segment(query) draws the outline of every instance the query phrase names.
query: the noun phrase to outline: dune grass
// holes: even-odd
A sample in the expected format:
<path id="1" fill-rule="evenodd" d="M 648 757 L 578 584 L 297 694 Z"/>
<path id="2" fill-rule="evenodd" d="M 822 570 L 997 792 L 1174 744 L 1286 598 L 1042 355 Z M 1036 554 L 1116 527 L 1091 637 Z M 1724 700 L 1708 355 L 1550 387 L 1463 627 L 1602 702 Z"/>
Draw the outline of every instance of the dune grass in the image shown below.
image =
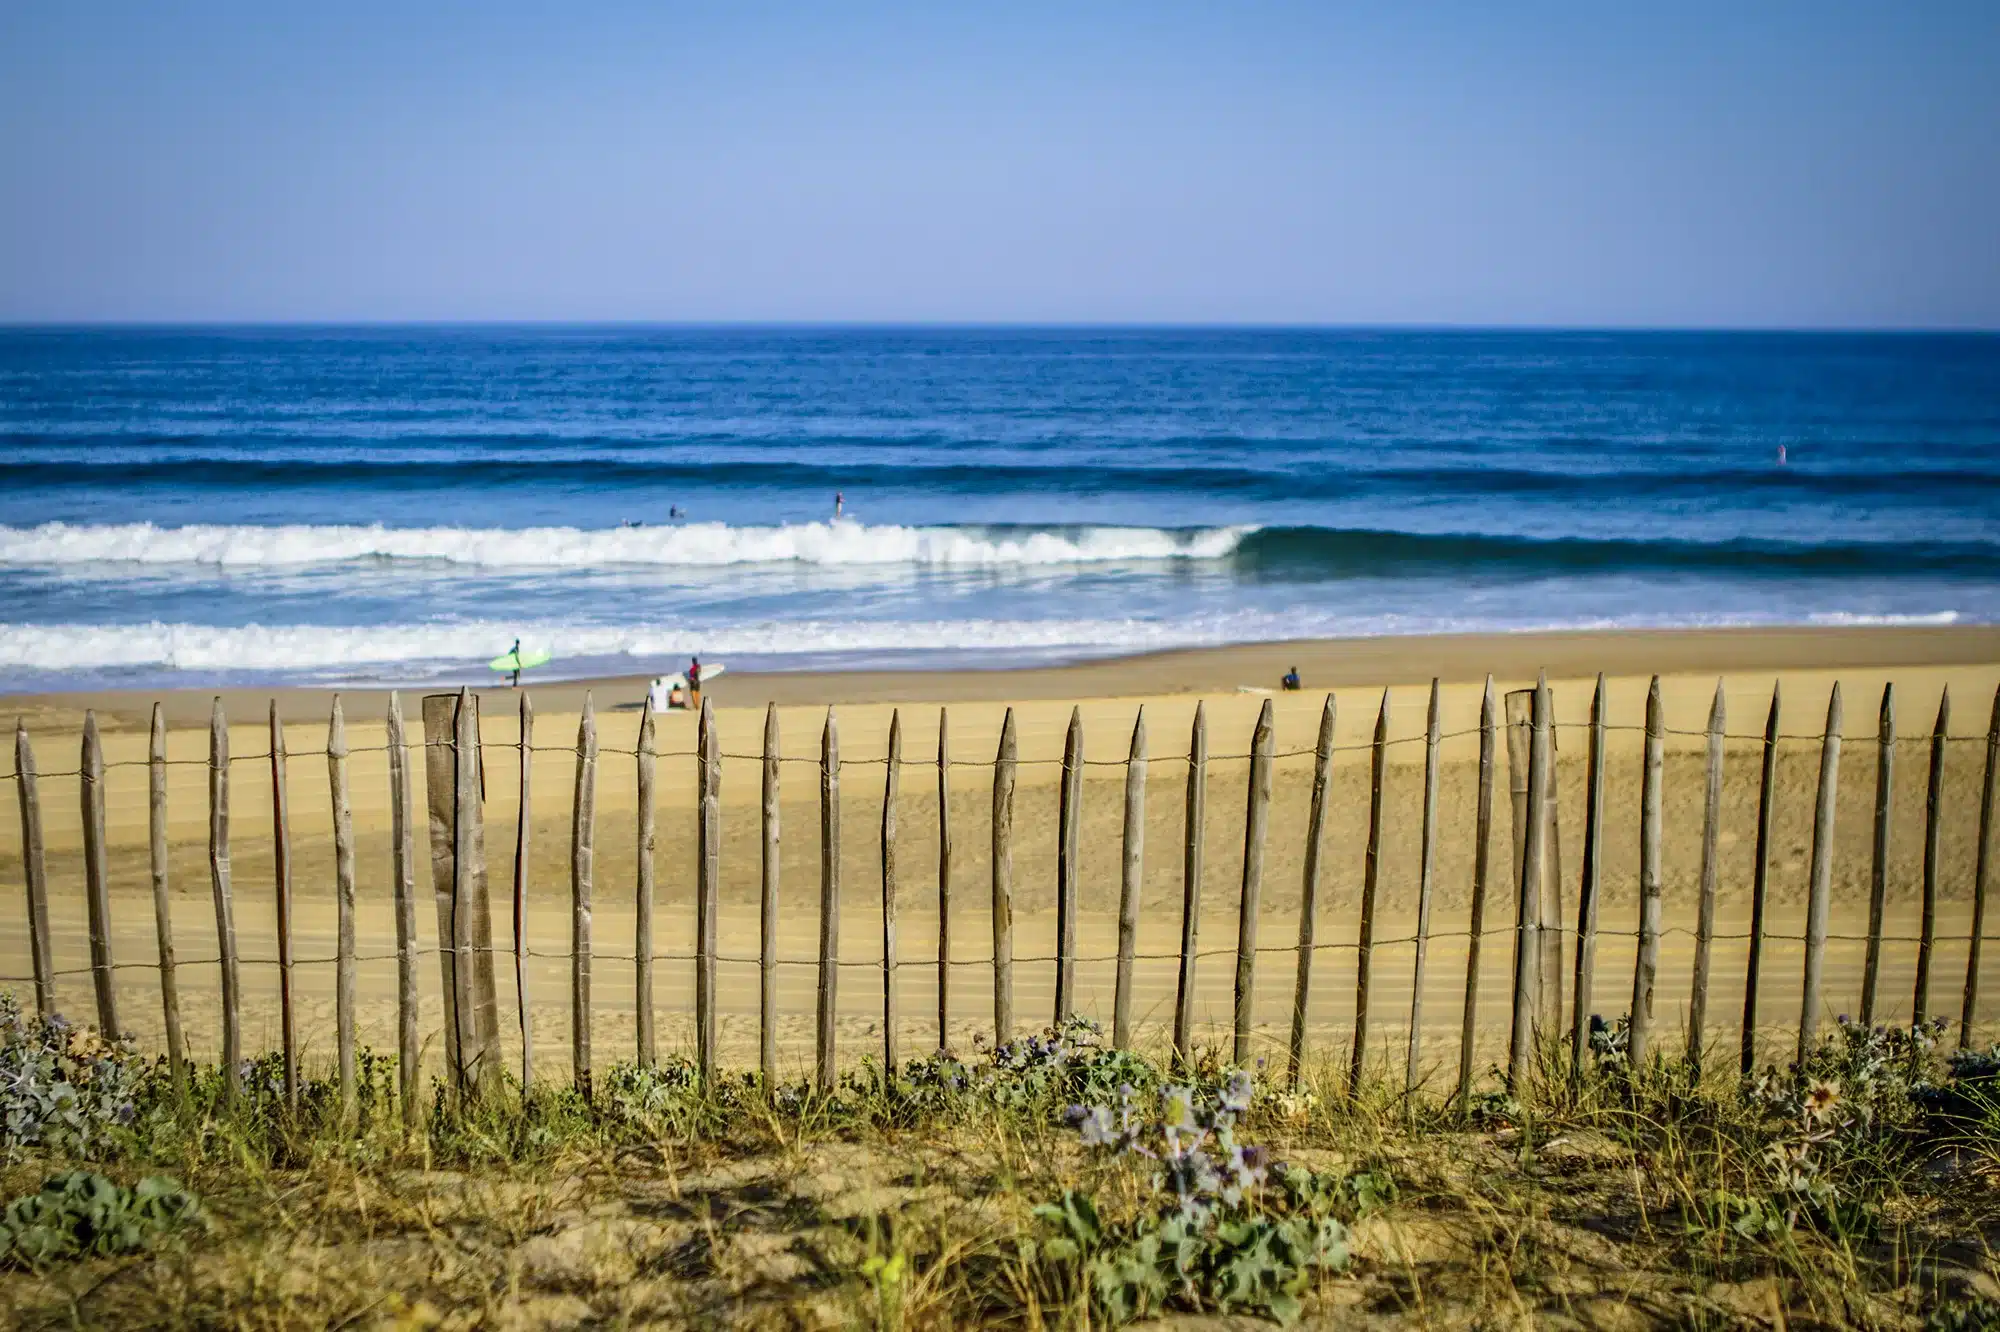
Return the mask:
<path id="1" fill-rule="evenodd" d="M 288 1106 L 275 1062 L 257 1061 L 233 1103 L 212 1068 L 182 1080 L 86 1032 L 41 1024 L 0 1005 L 7 1077 L 1 1198 L 26 1198 L 62 1172 L 86 1168 L 125 1188 L 170 1179 L 199 1200 L 200 1221 L 106 1256 L 17 1257 L 0 1270 L 0 1322 L 23 1327 L 1096 1326 L 1156 1315 L 1342 1326 L 2000 1327 L 2000 1111 L 1993 1054 L 1945 1060 L 1933 1029 L 1894 1032 L 1842 1026 L 1804 1063 L 1745 1083 L 1665 1058 L 1634 1074 L 1608 1027 L 1580 1081 L 1552 1049 L 1518 1101 L 1493 1084 L 1465 1107 L 1405 1094 L 1386 1074 L 1352 1093 L 1329 1061 L 1296 1084 L 1204 1054 L 1187 1067 L 1105 1048 L 1085 1023 L 962 1060 L 939 1054 L 897 1070 L 856 1069 L 831 1096 L 736 1076 L 705 1087 L 685 1063 L 610 1069 L 589 1102 L 569 1088 L 505 1086 L 473 1103 L 438 1089 L 418 1132 L 402 1128 L 392 1063 L 369 1057 L 351 1110 L 321 1081 Z"/>

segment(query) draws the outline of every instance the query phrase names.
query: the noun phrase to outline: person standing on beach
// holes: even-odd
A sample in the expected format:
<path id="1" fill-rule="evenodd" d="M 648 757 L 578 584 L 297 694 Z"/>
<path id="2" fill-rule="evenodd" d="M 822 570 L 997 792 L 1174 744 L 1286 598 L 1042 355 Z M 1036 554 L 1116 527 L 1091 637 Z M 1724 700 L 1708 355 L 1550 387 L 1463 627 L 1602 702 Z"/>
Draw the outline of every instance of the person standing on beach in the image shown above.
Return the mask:
<path id="1" fill-rule="evenodd" d="M 510 652 L 513 663 L 513 669 L 511 673 L 510 688 L 518 688 L 520 676 L 520 660 L 521 642 L 517 637 Z"/>
<path id="2" fill-rule="evenodd" d="M 689 693 L 689 709 L 699 712 L 701 704 L 701 687 L 700 678 L 701 670 L 698 656 L 694 656 L 687 674 Z"/>

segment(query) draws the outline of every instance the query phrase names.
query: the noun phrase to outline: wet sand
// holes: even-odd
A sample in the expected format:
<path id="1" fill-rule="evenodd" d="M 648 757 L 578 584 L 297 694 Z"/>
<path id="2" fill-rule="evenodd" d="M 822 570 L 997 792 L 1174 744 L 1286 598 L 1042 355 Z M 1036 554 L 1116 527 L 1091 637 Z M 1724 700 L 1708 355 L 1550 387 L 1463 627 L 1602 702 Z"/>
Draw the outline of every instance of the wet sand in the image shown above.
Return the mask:
<path id="1" fill-rule="evenodd" d="M 720 968 L 724 1055 L 747 1064 L 755 1057 L 759 766 L 765 702 L 776 702 L 782 733 L 781 1037 L 787 1066 L 809 1065 L 820 881 L 817 755 L 828 702 L 839 715 L 842 803 L 842 1058 L 881 1050 L 881 762 L 892 708 L 901 706 L 904 734 L 898 853 L 900 1048 L 909 1055 L 936 1045 L 938 717 L 950 710 L 954 1043 L 991 1029 L 990 762 L 1006 705 L 1016 707 L 1022 764 L 1015 812 L 1016 1008 L 1021 1026 L 1045 1022 L 1051 1009 L 1057 776 L 1072 701 L 1086 730 L 1077 1003 L 1109 1022 L 1126 751 L 1142 704 L 1150 740 L 1136 1010 L 1146 1042 L 1169 1032 L 1180 925 L 1186 738 L 1198 698 L 1208 712 L 1210 757 L 1198 1010 L 1210 1038 L 1226 1035 L 1241 883 L 1248 741 L 1264 696 L 1235 692 L 1298 665 L 1309 688 L 1273 697 L 1277 764 L 1258 922 L 1257 1039 L 1278 1050 L 1289 1028 L 1314 738 L 1328 687 L 1336 694 L 1337 727 L 1309 1022 L 1315 1048 L 1343 1055 L 1351 1039 L 1358 916 L 1368 824 L 1370 737 L 1386 683 L 1391 701 L 1369 1049 L 1399 1053 L 1409 1020 L 1428 678 L 1443 676 L 1435 889 L 1423 1024 L 1426 1068 L 1454 1077 L 1472 879 L 1480 676 L 1490 666 L 1503 693 L 1549 668 L 1558 713 L 1560 857 L 1573 913 L 1584 817 L 1583 751 L 1593 669 L 1610 675 L 1602 926 L 1592 1010 L 1622 1014 L 1631 997 L 1645 673 L 1660 668 L 1666 713 L 1665 916 L 1657 1023 L 1676 1037 L 1684 1027 L 1700 863 L 1703 737 L 1717 673 L 1725 675 L 1728 724 L 1710 1038 L 1733 1047 L 1740 1012 L 1762 730 L 1775 681 L 1784 693 L 1761 1023 L 1774 1051 L 1798 1021 L 1803 906 L 1822 724 L 1834 680 L 1845 696 L 1827 1015 L 1856 1007 L 1867 913 L 1881 687 L 1897 682 L 1898 726 L 1881 1015 L 1908 1016 L 1918 930 L 1928 737 L 1945 686 L 1955 706 L 1943 773 L 1931 1009 L 1956 1018 L 1962 996 L 1985 735 L 2000 668 L 2000 630 L 1890 629 L 1491 636 L 1285 645 L 1167 654 L 1023 672 L 730 674 L 713 689 L 723 746 Z M 147 851 L 146 696 L 104 694 L 10 699 L 30 725 L 39 761 L 62 1008 L 79 1018 L 91 1012 L 75 760 L 81 707 L 95 707 L 105 728 L 108 855 L 121 1024 L 151 1044 L 161 1032 Z M 526 938 L 537 1065 L 554 1075 L 568 1068 L 569 838 L 581 684 L 537 686 Z M 642 681 L 592 681 L 601 737 L 593 886 L 596 947 L 593 1029 L 600 1063 L 632 1051 L 637 707 Z M 332 1059 L 332 862 L 323 691 L 279 691 L 287 729 L 301 1032 L 313 1061 Z M 207 694 L 162 695 L 169 721 L 169 870 L 182 999 L 191 1043 L 212 1052 L 218 1040 L 214 925 L 206 851 Z M 230 693 L 234 886 L 250 1049 L 275 1043 L 277 1024 L 267 694 Z M 382 696 L 345 693 L 356 833 L 362 1040 L 393 1049 L 395 991 Z M 663 1046 L 691 1042 L 695 719 L 671 714 L 658 721 L 656 995 Z M 498 938 L 511 939 L 510 889 L 518 805 L 515 696 L 485 690 L 486 839 Z M 1481 1062 L 1501 1057 L 1511 961 L 1511 831 L 1502 745 L 1480 989 Z M 19 989 L 29 970 L 19 879 L 20 827 L 0 820 L 0 866 L 7 867 L 0 969 Z M 438 1045 L 438 964 L 428 951 L 419 970 L 426 1042 Z M 2000 1022 L 2000 961 L 1988 946 L 1979 1021 L 1988 1037 Z M 437 931 L 419 828 L 419 937 L 429 950 Z M 503 1046 L 518 1040 L 510 958 L 500 959 Z"/>

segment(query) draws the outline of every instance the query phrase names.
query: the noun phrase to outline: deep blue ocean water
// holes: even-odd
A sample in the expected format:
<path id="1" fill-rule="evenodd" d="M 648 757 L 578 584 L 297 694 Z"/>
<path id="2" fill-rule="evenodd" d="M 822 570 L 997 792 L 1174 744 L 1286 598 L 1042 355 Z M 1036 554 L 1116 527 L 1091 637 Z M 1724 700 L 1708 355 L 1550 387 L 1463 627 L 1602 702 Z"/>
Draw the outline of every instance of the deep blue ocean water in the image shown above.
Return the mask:
<path id="1" fill-rule="evenodd" d="M 2000 621 L 2000 336 L 1414 331 L 423 327 L 0 330 L 0 689 L 276 681 L 428 682 L 474 678 L 516 638 L 556 652 L 548 674 L 653 671 L 698 652 L 735 666 L 998 665 L 1182 645 L 1313 636 L 1569 626 Z"/>

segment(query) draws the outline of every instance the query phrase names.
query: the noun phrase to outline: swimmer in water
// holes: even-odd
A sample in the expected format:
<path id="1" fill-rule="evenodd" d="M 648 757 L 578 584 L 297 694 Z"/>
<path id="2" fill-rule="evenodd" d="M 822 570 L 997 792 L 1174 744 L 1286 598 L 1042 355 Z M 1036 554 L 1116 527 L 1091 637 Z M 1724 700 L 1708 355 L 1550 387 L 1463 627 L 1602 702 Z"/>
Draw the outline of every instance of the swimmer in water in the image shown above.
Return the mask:
<path id="1" fill-rule="evenodd" d="M 1783 466 L 1787 464 L 1787 453 L 1786 446 L 1782 443 L 1778 446 L 1777 453 L 1777 464 Z"/>
<path id="2" fill-rule="evenodd" d="M 834 516 L 835 520 L 839 520 L 843 516 L 844 502 L 844 495 L 840 492 L 836 492 L 834 507 Z"/>

